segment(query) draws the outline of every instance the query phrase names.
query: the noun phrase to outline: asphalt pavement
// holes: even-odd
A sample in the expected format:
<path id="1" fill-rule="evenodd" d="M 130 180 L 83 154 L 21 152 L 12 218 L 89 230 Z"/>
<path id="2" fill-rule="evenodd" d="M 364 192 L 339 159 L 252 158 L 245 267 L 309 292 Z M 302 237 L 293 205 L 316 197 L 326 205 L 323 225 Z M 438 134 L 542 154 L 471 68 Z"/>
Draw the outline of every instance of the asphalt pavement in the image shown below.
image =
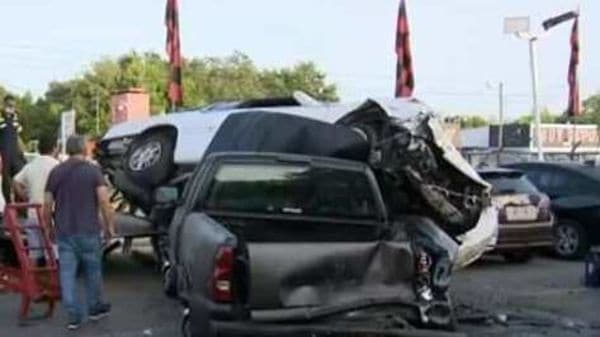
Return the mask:
<path id="1" fill-rule="evenodd" d="M 20 300 L 16 295 L 0 295 L 0 337 L 54 337 L 61 336 L 100 337 L 169 337 L 178 336 L 178 325 L 181 310 L 176 302 L 165 297 L 161 289 L 161 275 L 148 255 L 136 254 L 129 256 L 114 254 L 109 256 L 105 265 L 105 288 L 106 296 L 112 304 L 112 311 L 110 316 L 98 322 L 89 322 L 84 324 L 80 330 L 73 332 L 66 331 L 66 318 L 61 307 L 52 319 L 31 322 L 28 326 L 19 326 L 17 316 Z M 40 313 L 43 307 L 39 306 Z"/>
<path id="2" fill-rule="evenodd" d="M 600 336 L 600 289 L 588 289 L 582 286 L 583 262 L 562 261 L 544 257 L 538 257 L 526 264 L 511 264 L 492 257 L 479 262 L 465 270 L 455 273 L 452 289 L 460 323 L 460 330 L 466 332 L 471 336 L 545 336 Z M 114 254 L 108 258 L 106 266 L 106 293 L 113 305 L 112 315 L 99 323 L 86 323 L 78 332 L 67 332 L 64 327 L 65 319 L 61 309 L 53 319 L 34 322 L 27 326 L 19 326 L 16 319 L 19 302 L 17 295 L 0 295 L 0 337 L 33 337 L 76 336 L 89 337 L 178 336 L 178 325 L 180 309 L 177 303 L 163 296 L 161 290 L 160 275 L 147 255 L 137 255 L 133 257 Z"/>
<path id="3" fill-rule="evenodd" d="M 502 258 L 486 257 L 467 269 L 455 274 L 452 287 L 459 320 L 470 323 L 461 325 L 461 330 L 468 332 L 470 336 L 523 336 L 534 337 L 600 336 L 600 289 L 591 289 L 583 286 L 584 265 L 583 261 L 565 261 L 547 257 L 538 257 L 524 264 L 516 264 L 506 263 Z"/>

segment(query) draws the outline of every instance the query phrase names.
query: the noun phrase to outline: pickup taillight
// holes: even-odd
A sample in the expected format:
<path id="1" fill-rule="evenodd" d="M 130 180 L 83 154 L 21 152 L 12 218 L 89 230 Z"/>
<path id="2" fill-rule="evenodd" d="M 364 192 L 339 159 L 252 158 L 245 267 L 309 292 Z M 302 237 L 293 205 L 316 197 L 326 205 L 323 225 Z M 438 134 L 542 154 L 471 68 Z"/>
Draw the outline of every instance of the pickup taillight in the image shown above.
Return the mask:
<path id="1" fill-rule="evenodd" d="M 212 287 L 213 301 L 221 303 L 228 303 L 233 301 L 233 286 L 232 281 L 233 281 L 235 258 L 234 248 L 229 246 L 220 246 L 216 254 L 212 278 Z"/>

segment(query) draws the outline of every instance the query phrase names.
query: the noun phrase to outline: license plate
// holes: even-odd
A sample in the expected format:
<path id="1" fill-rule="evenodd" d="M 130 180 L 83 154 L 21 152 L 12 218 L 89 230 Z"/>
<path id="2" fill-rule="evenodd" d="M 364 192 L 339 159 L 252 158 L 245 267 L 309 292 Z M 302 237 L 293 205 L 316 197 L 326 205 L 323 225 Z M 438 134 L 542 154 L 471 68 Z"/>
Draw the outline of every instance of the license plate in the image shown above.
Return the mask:
<path id="1" fill-rule="evenodd" d="M 521 206 L 517 207 L 507 207 L 506 209 L 507 221 L 528 221 L 537 219 L 538 215 L 538 211 L 537 207 L 533 206 Z"/>

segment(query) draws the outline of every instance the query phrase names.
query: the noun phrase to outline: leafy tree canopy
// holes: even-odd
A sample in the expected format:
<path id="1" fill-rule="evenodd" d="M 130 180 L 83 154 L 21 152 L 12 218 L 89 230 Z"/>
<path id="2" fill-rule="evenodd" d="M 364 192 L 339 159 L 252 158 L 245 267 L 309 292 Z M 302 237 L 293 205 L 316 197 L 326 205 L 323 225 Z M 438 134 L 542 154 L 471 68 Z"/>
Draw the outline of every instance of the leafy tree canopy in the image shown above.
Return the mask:
<path id="1" fill-rule="evenodd" d="M 558 123 L 562 122 L 561 117 L 562 116 L 554 114 L 547 108 L 543 108 L 540 113 L 541 113 L 541 122 L 544 123 Z M 524 115 L 517 120 L 518 125 L 519 124 L 530 124 L 534 123 L 534 118 L 533 114 L 529 113 L 525 115 Z"/>
<path id="2" fill-rule="evenodd" d="M 168 103 L 166 96 L 167 81 L 169 68 L 165 59 L 153 52 L 139 53 L 134 51 L 116 58 L 104 58 L 92 64 L 90 68 L 80 76 L 64 81 L 50 83 L 44 95 L 36 99 L 29 93 L 18 96 L 21 118 L 25 128 L 23 136 L 26 140 L 56 134 L 59 124 L 60 112 L 74 108 L 77 112 L 77 132 L 96 135 L 96 112 L 98 107 L 100 122 L 100 135 L 109 127 L 110 109 L 110 97 L 113 92 L 134 87 L 144 88 L 150 95 L 151 113 L 156 114 L 167 111 Z M 324 73 L 312 62 L 302 62 L 294 66 L 275 69 L 259 69 L 247 55 L 237 52 L 229 56 L 221 58 L 192 58 L 183 60 L 184 108 L 203 106 L 218 101 L 247 99 L 251 98 L 288 96 L 299 89 L 318 99 L 326 101 L 334 101 L 338 99 L 336 86 L 328 82 Z M 4 96 L 8 92 L 0 86 L 0 95 Z"/>
<path id="3" fill-rule="evenodd" d="M 465 116 L 460 119 L 461 128 L 466 129 L 483 127 L 489 125 L 488 121 L 484 118 L 480 116 Z"/>

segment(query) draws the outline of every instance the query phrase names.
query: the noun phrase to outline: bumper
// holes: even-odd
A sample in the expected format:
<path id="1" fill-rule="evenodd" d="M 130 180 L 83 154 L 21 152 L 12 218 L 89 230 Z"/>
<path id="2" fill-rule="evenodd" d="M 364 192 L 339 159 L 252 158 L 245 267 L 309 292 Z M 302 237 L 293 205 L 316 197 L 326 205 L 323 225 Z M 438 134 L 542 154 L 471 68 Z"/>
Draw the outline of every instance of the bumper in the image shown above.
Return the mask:
<path id="1" fill-rule="evenodd" d="M 253 311 L 250 316 L 238 311 L 230 306 L 203 301 L 199 302 L 193 300 L 188 303 L 189 307 L 184 312 L 184 316 L 189 324 L 190 337 L 211 336 L 341 336 L 424 336 L 454 337 L 466 335 L 452 333 L 446 330 L 453 327 L 451 301 L 433 301 L 423 306 L 395 300 L 377 300 L 373 299 L 364 301 L 310 309 L 300 316 L 298 310 L 292 309 L 292 313 L 285 311 L 267 312 Z M 421 327 L 424 329 L 416 329 L 412 327 Z"/>
<path id="2" fill-rule="evenodd" d="M 437 330 L 403 329 L 384 329 L 353 327 L 351 326 L 319 325 L 265 324 L 241 322 L 213 322 L 212 325 L 216 336 L 260 336 L 277 337 L 281 336 L 292 337 L 323 336 L 329 336 L 333 337 L 338 336 L 367 336 L 422 337 L 466 337 L 464 333 L 446 332 Z"/>
<path id="3" fill-rule="evenodd" d="M 497 243 L 494 247 L 495 250 L 509 250 L 516 249 L 539 248 L 549 247 L 553 246 L 553 221 L 547 222 L 509 225 L 507 224 L 500 224 Z"/>

